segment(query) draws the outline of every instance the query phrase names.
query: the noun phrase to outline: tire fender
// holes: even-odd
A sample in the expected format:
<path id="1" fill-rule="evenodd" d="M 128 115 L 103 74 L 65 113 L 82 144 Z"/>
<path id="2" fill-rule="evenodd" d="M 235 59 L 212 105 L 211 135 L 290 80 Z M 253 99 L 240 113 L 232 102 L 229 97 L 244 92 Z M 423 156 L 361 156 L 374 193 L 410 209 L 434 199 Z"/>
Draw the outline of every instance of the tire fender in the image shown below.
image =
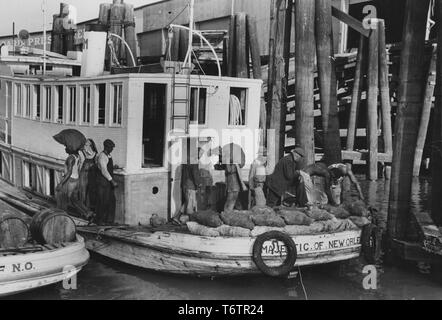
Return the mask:
<path id="1" fill-rule="evenodd" d="M 294 266 L 297 259 L 297 251 L 295 243 L 292 238 L 288 235 L 284 233 L 277 231 L 271 231 L 261 235 L 257 237 L 253 245 L 253 260 L 256 265 L 260 271 L 264 274 L 268 276 L 275 277 L 283 277 L 288 275 Z M 270 240 L 275 240 L 283 242 L 286 247 L 287 251 L 287 256 L 285 260 L 281 266 L 274 267 L 270 267 L 265 264 L 262 257 L 262 251 L 264 243 Z"/>

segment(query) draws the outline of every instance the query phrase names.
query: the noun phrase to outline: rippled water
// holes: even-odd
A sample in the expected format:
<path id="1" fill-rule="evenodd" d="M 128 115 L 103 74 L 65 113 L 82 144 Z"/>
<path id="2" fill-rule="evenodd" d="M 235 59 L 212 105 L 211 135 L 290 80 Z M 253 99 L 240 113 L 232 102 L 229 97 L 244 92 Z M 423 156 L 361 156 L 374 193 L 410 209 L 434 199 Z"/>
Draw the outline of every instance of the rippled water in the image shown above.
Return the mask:
<path id="1" fill-rule="evenodd" d="M 78 276 L 78 290 L 64 290 L 61 284 L 55 285 L 12 297 L 8 299 L 112 299 L 183 300 L 278 300 L 305 299 L 303 284 L 308 298 L 315 299 L 442 299 L 442 283 L 427 275 L 421 274 L 416 266 L 412 264 L 400 267 L 379 267 L 380 274 L 378 290 L 367 291 L 362 288 L 363 275 L 358 261 L 306 268 L 302 268 L 302 284 L 300 277 L 291 280 L 273 279 L 261 276 L 234 278 L 205 279 L 156 273 L 132 267 L 93 255 L 91 261 Z M 360 181 L 369 204 L 377 207 L 381 213 L 379 221 L 385 225 L 388 200 L 389 184 L 383 181 L 375 182 Z M 420 210 L 427 210 L 430 187 L 428 180 L 416 180 L 413 189 L 412 206 Z"/>

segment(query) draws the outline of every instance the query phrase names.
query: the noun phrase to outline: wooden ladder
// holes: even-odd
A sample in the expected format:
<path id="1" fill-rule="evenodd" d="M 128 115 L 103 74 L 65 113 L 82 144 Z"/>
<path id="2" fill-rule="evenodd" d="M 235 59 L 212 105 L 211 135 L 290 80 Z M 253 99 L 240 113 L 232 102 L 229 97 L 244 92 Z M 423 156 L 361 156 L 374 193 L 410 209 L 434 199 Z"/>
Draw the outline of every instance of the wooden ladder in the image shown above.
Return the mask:
<path id="1" fill-rule="evenodd" d="M 176 66 L 167 68 L 173 71 L 172 84 L 171 112 L 171 133 L 175 135 L 183 133 L 187 135 L 189 133 L 190 113 L 190 104 L 191 76 L 189 71 L 187 75 L 185 81 L 177 80 Z M 186 66 L 181 69 L 186 69 Z"/>

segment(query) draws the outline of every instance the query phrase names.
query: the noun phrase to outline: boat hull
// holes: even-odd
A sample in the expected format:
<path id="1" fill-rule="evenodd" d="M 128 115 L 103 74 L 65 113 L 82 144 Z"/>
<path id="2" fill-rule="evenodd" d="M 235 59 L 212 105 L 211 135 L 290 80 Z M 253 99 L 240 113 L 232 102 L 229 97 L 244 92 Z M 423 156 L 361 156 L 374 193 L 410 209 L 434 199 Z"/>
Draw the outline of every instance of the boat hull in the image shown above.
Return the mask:
<path id="1" fill-rule="evenodd" d="M 87 247 L 90 251 L 109 258 L 138 267 L 160 272 L 207 277 L 218 276 L 236 276 L 260 273 L 252 258 L 253 243 L 257 238 L 212 238 L 169 232 L 140 233 L 119 231 L 115 230 L 95 232 L 87 228 L 80 228 L 79 232 L 85 237 Z M 342 233 L 298 236 L 292 237 L 297 247 L 298 257 L 294 266 L 301 266 L 322 264 L 352 259 L 360 256 L 360 231 L 347 231 Z M 273 248 L 266 247 L 267 251 L 262 253 L 267 265 L 275 265 L 281 261 L 281 244 L 272 243 Z"/>
<path id="2" fill-rule="evenodd" d="M 65 246 L 61 248 L 39 252 L 0 257 L 0 296 L 5 296 L 19 293 L 49 285 L 57 283 L 71 278 L 75 275 L 86 265 L 89 260 L 89 253 L 85 246 L 84 239 L 78 236 L 77 242 Z"/>

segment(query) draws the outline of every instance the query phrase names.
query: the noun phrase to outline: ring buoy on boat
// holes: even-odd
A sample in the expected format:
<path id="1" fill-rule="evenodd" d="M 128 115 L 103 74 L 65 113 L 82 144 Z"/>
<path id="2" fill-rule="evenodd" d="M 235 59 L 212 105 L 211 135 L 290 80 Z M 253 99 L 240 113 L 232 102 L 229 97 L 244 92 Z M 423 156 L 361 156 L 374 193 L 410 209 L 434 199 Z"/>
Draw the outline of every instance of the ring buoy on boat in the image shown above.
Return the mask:
<path id="1" fill-rule="evenodd" d="M 361 238 L 362 252 L 364 257 L 367 262 L 371 264 L 375 264 L 379 261 L 381 254 L 381 242 L 382 234 L 380 228 L 373 224 L 369 224 L 363 228 Z"/>
<path id="2" fill-rule="evenodd" d="M 271 231 L 258 236 L 253 245 L 253 260 L 256 265 L 260 271 L 269 276 L 274 277 L 279 277 L 286 276 L 289 274 L 295 263 L 297 258 L 297 251 L 295 243 L 292 238 L 288 235 L 284 233 L 277 231 Z M 285 260 L 281 266 L 271 267 L 265 264 L 262 257 L 263 246 L 265 242 L 270 240 L 275 240 L 283 242 L 287 250 L 287 255 Z"/>

